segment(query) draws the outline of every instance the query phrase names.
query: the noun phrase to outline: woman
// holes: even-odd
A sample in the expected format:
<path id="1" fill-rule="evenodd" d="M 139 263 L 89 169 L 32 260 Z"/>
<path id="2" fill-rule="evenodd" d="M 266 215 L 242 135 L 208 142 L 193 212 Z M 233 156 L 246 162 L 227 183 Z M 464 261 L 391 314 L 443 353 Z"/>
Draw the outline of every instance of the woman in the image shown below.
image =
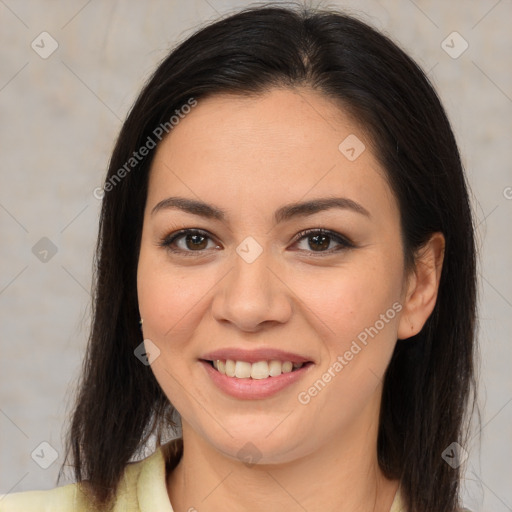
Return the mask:
<path id="1" fill-rule="evenodd" d="M 197 32 L 169 54 L 145 86 L 122 128 L 103 189 L 95 192 L 104 196 L 99 230 L 93 326 L 67 446 L 77 482 L 49 491 L 31 491 L 2 497 L 2 510 L 141 510 L 145 511 L 298 510 L 449 512 L 460 510 L 459 491 L 468 419 L 474 403 L 475 255 L 472 218 L 464 174 L 452 130 L 435 91 L 420 68 L 390 40 L 357 19 L 333 11 L 266 6 L 240 11 Z M 137 462 L 151 439 L 157 440 L 155 453 Z"/>

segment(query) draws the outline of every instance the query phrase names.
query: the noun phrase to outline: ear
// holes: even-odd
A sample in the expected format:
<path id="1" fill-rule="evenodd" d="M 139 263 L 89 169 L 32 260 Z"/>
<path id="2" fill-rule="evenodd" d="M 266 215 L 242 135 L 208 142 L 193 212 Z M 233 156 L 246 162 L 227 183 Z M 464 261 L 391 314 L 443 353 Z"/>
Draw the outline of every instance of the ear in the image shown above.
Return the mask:
<path id="1" fill-rule="evenodd" d="M 403 306 L 398 327 L 398 339 L 406 339 L 419 333 L 433 310 L 436 302 L 444 257 L 445 239 L 442 233 L 436 231 L 431 237 L 427 243 L 419 250 L 415 258 L 415 265 L 408 278 L 406 295 L 402 302 Z"/>

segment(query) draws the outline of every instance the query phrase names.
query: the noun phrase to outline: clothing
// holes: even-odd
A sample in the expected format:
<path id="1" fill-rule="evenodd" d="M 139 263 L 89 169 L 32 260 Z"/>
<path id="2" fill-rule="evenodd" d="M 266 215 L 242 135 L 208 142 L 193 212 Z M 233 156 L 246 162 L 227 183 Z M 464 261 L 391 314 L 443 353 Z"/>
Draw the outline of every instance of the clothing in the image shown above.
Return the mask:
<path id="1" fill-rule="evenodd" d="M 173 512 L 166 486 L 166 473 L 176 466 L 181 455 L 182 445 L 181 438 L 169 442 L 159 448 L 150 456 L 138 462 L 128 463 L 118 489 L 114 507 L 112 512 Z M 37 491 L 28 491 L 4 495 L 0 495 L 0 512 L 89 512 L 93 510 L 79 490 L 77 484 L 68 484 L 51 490 Z M 406 512 L 403 507 L 399 488 L 389 512 Z"/>

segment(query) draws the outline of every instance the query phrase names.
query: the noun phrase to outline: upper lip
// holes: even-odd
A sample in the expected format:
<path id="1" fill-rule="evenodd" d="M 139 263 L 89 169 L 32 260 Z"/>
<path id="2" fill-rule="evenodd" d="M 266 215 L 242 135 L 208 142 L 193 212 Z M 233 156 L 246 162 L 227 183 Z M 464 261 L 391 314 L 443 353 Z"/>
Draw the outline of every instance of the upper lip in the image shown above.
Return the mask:
<path id="1" fill-rule="evenodd" d="M 232 360 L 253 363 L 260 361 L 268 361 L 273 360 L 286 361 L 290 361 L 293 363 L 303 363 L 310 362 L 312 359 L 297 354 L 277 349 L 269 348 L 261 348 L 249 350 L 238 348 L 223 348 L 208 353 L 202 356 L 201 359 L 210 361 L 219 360 Z"/>

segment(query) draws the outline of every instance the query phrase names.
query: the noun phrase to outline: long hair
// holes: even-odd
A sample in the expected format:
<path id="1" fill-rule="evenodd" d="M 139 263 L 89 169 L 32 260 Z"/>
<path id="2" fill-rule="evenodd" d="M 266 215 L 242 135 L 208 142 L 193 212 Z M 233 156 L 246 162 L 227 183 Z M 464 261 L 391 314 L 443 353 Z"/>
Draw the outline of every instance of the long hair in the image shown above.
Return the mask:
<path id="1" fill-rule="evenodd" d="M 125 466 L 154 434 L 160 444 L 164 432 L 172 425 L 173 409 L 150 369 L 134 357 L 134 349 L 141 343 L 136 276 L 149 172 L 154 150 L 142 158 L 137 152 L 159 131 L 183 105 L 219 93 L 257 95 L 274 88 L 310 87 L 337 101 L 341 109 L 354 116 L 369 133 L 375 155 L 382 165 L 400 208 L 403 245 L 408 268 L 413 267 L 415 254 L 435 231 L 443 232 L 447 242 L 436 307 L 417 336 L 398 342 L 384 378 L 377 447 L 379 464 L 385 476 L 399 480 L 408 512 L 453 512 L 459 504 L 461 468 L 446 463 L 442 454 L 454 441 L 465 447 L 470 399 L 475 403 L 476 256 L 473 221 L 466 182 L 457 144 L 443 107 L 431 83 L 420 67 L 387 37 L 356 18 L 334 10 L 266 5 L 244 9 L 201 28 L 170 52 L 144 86 L 121 129 L 106 176 L 95 259 L 92 327 L 67 441 L 66 461 L 72 457 L 76 481 L 86 486 L 91 499 L 105 508 L 112 500 Z"/>

